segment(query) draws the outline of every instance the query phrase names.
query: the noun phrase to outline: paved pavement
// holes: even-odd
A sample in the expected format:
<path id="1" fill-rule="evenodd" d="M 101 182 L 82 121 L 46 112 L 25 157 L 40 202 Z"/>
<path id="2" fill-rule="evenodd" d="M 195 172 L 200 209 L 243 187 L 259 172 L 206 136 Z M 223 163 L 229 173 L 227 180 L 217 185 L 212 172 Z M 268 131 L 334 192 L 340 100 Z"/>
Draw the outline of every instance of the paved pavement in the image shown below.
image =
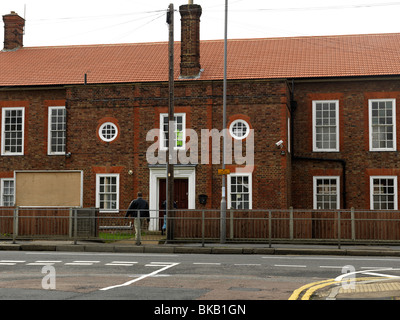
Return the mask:
<path id="1" fill-rule="evenodd" d="M 144 242 L 138 247 L 134 241 L 125 240 L 112 243 L 107 243 L 87 241 L 35 241 L 18 241 L 14 243 L 10 241 L 0 241 L 0 250 L 37 251 L 89 252 L 143 253 L 199 254 L 252 254 L 275 255 L 322 255 L 357 256 L 400 257 L 400 246 L 372 246 L 352 245 L 339 247 L 327 245 L 274 244 L 270 247 L 264 244 L 204 244 L 159 244 L 155 242 Z M 347 300 L 354 299 L 400 300 L 400 278 L 379 278 L 357 279 L 350 287 L 348 279 L 344 284 L 336 282 L 332 279 L 322 282 L 314 283 L 299 289 L 295 291 L 290 299 L 295 300 Z"/>

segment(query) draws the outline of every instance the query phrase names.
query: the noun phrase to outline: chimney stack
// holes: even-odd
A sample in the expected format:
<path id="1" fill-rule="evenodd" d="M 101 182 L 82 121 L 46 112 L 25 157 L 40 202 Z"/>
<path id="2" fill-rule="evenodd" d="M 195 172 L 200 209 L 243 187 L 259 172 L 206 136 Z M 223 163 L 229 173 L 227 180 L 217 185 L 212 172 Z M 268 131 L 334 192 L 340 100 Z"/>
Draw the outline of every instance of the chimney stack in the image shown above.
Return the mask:
<path id="1" fill-rule="evenodd" d="M 202 13 L 202 9 L 200 5 L 195 5 L 192 0 L 189 0 L 189 4 L 180 6 L 181 22 L 181 54 L 180 77 L 184 79 L 192 79 L 199 78 L 201 66 L 200 65 L 200 17 Z"/>
<path id="2" fill-rule="evenodd" d="M 4 51 L 8 51 L 15 50 L 19 48 L 23 47 L 23 37 L 25 22 L 25 20 L 13 11 L 11 13 L 3 16 L 4 26 Z"/>

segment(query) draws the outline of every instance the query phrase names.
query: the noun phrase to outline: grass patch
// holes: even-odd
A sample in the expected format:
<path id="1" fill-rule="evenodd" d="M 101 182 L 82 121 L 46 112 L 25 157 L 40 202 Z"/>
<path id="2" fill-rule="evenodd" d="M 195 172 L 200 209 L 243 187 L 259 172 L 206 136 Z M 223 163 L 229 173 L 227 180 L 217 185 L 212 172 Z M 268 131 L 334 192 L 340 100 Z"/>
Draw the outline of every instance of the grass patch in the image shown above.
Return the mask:
<path id="1" fill-rule="evenodd" d="M 132 239 L 134 238 L 134 234 L 130 233 L 118 232 L 112 233 L 104 232 L 100 232 L 99 234 L 99 238 L 105 240 L 111 240 L 109 241 L 116 240 L 127 240 Z"/>

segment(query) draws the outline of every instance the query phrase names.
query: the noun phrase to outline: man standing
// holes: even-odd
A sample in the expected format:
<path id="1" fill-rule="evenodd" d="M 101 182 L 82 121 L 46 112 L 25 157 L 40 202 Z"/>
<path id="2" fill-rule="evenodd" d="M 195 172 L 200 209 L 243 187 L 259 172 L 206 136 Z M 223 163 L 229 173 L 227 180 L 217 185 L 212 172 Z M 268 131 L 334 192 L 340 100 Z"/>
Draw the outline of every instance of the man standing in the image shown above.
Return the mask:
<path id="1" fill-rule="evenodd" d="M 142 194 L 140 191 L 137 195 L 138 198 L 132 201 L 126 213 L 125 217 L 129 217 L 130 216 L 136 219 L 134 220 L 135 234 L 135 238 L 138 246 L 141 244 L 141 234 L 140 236 L 141 228 L 141 221 L 146 222 L 148 222 L 149 218 L 149 206 L 147 201 L 142 198 Z"/>

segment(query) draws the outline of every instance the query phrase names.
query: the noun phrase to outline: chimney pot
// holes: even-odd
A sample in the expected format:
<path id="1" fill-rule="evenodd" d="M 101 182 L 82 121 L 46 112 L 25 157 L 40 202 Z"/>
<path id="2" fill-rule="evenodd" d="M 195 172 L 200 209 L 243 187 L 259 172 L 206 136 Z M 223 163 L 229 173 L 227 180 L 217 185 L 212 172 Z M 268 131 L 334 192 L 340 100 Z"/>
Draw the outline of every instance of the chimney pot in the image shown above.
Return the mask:
<path id="1" fill-rule="evenodd" d="M 4 51 L 8 51 L 15 50 L 23 46 L 23 37 L 25 24 L 25 20 L 21 17 L 14 11 L 11 11 L 11 13 L 3 16 L 4 26 Z"/>

